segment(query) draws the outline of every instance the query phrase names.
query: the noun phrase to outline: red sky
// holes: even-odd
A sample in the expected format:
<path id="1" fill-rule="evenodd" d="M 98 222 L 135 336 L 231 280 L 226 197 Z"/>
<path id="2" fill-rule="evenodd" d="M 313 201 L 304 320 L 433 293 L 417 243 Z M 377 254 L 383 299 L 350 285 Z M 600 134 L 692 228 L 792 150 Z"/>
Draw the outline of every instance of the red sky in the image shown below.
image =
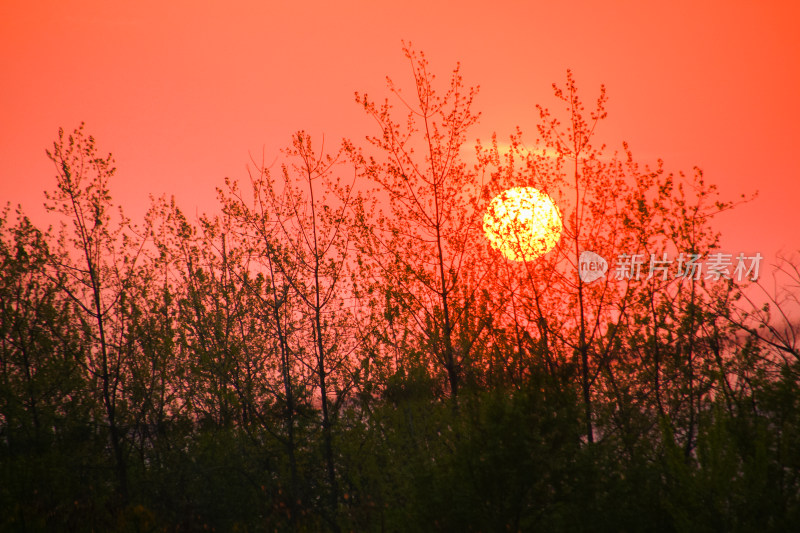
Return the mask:
<path id="1" fill-rule="evenodd" d="M 573 69 L 585 99 L 591 102 L 600 83 L 606 84 L 610 99 L 603 138 L 618 145 L 626 139 L 640 161 L 664 159 L 669 169 L 690 171 L 697 164 L 728 199 L 759 190 L 758 199 L 718 218 L 725 248 L 732 252 L 757 252 L 771 257 L 779 250 L 798 250 L 800 175 L 796 159 L 800 113 L 800 8 L 796 2 L 621 2 L 507 2 L 502 7 L 486 2 L 459 2 L 457 8 L 430 1 L 379 2 L 128 2 L 33 2 L 4 0 L 0 6 L 0 202 L 21 203 L 36 221 L 42 221 L 42 190 L 52 188 L 54 172 L 43 151 L 51 146 L 60 125 L 70 131 L 83 120 L 103 152 L 113 151 L 119 171 L 111 192 L 135 218 L 144 212 L 149 194 L 174 193 L 187 212 L 215 210 L 215 188 L 227 176 L 244 178 L 250 152 L 271 160 L 300 128 L 331 143 L 346 135 L 358 141 L 376 128 L 352 99 L 355 90 L 379 97 L 386 95 L 385 75 L 407 82 L 411 73 L 401 51 L 402 39 L 424 51 L 441 82 L 459 60 L 466 83 L 482 86 L 476 105 L 483 118 L 472 134 L 486 140 L 494 130 L 503 138 L 517 125 L 533 134 L 537 103 L 555 107 L 550 83 L 563 81 L 567 67 Z"/>

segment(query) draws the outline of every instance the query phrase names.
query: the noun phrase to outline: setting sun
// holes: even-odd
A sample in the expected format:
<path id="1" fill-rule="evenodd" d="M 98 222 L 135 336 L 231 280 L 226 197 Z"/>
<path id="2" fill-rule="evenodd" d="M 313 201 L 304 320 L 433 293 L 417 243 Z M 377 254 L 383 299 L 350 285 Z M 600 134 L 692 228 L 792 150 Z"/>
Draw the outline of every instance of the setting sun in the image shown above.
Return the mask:
<path id="1" fill-rule="evenodd" d="M 536 189 L 531 187 L 515 187 L 502 192 L 491 201 L 484 218 L 484 230 L 491 245 L 509 259 L 516 261 L 530 261 L 550 251 L 560 239 L 562 228 L 560 213 L 550 197 Z"/>

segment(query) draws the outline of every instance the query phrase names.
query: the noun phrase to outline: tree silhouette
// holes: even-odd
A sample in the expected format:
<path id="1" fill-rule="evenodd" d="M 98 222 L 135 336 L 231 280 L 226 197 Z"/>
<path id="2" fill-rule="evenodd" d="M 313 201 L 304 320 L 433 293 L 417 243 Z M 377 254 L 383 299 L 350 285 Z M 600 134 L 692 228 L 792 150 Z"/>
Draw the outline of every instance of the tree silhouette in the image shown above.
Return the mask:
<path id="1" fill-rule="evenodd" d="M 93 137 L 84 135 L 83 124 L 66 138 L 62 129 L 52 151 L 46 152 L 56 168 L 57 189 L 47 195 L 47 207 L 71 221 L 71 229 L 63 222 L 58 249 L 51 257 L 58 286 L 77 308 L 77 327 L 83 331 L 86 348 L 81 363 L 91 380 L 97 380 L 108 427 L 110 442 L 114 457 L 119 491 L 123 499 L 127 498 L 127 471 L 124 427 L 120 420 L 119 398 L 124 394 L 126 366 L 129 362 L 125 339 L 126 327 L 125 296 L 134 274 L 136 263 L 144 241 L 131 230 L 129 223 L 120 210 L 118 219 L 113 220 L 111 198 L 107 182 L 115 172 L 112 156 L 100 157 Z"/>
<path id="2" fill-rule="evenodd" d="M 415 347 L 431 356 L 435 364 L 445 370 L 451 396 L 455 400 L 481 330 L 471 331 L 462 327 L 466 314 L 475 309 L 480 295 L 478 275 L 471 268 L 472 254 L 477 251 L 481 216 L 475 204 L 480 188 L 476 182 L 477 176 L 462 159 L 467 131 L 480 117 L 471 110 L 477 89 L 465 88 L 458 67 L 453 71 L 448 90 L 440 96 L 434 86 L 435 76 L 429 72 L 425 56 L 406 47 L 404 52 L 410 63 L 414 78 L 412 97 L 408 98 L 389 79 L 389 89 L 408 112 L 404 123 L 395 113 L 389 101 L 378 106 L 365 95 L 356 95 L 356 100 L 378 123 L 381 133 L 368 139 L 378 152 L 370 157 L 363 156 L 363 171 L 367 179 L 378 187 L 371 198 L 384 200 L 386 209 L 378 206 L 364 225 L 365 234 L 360 242 L 365 256 L 371 258 L 375 277 L 383 280 L 389 311 L 395 307 L 410 318 L 421 337 Z"/>
<path id="3" fill-rule="evenodd" d="M 358 94 L 356 100 L 379 127 L 363 147 L 346 141 L 332 153 L 301 130 L 272 165 L 255 163 L 245 180 L 228 179 L 218 192 L 221 210 L 189 220 L 173 199 L 156 199 L 138 227 L 112 203 L 113 158 L 101 155 L 83 127 L 59 135 L 48 155 L 56 169 L 56 187 L 46 205 L 61 219 L 60 231 L 37 229 L 20 209 L 0 212 L 0 530 L 498 530 L 796 530 L 800 520 L 800 392 L 797 339 L 798 268 L 786 259 L 763 304 L 753 294 L 758 285 L 735 254 L 722 253 L 714 215 L 731 207 L 696 168 L 690 175 L 668 171 L 666 163 L 641 164 L 625 143 L 615 152 L 598 141 L 605 116 L 605 89 L 587 112 L 572 74 L 554 88 L 556 112 L 542 107 L 533 139 L 518 128 L 504 145 L 495 134 L 488 146 L 476 145 L 472 164 L 466 136 L 479 117 L 457 66 L 445 91 L 439 92 L 424 55 L 406 48 L 412 75 L 410 92 L 388 83 L 399 109 Z M 491 199 L 512 187 L 534 187 L 554 199 L 564 229 L 559 244 L 543 255 L 512 262 L 491 247 L 481 228 Z M 594 281 L 578 275 L 584 251 L 605 257 L 609 270 Z"/>

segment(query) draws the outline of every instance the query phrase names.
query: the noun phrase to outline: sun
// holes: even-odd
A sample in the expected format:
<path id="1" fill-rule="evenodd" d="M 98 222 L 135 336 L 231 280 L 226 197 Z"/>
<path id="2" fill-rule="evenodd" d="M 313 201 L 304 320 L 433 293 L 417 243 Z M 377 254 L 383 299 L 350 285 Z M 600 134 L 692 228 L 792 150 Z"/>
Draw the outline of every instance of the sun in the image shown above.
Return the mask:
<path id="1" fill-rule="evenodd" d="M 484 217 L 483 228 L 491 246 L 501 252 L 506 258 L 516 261 L 530 261 L 550 251 L 559 241 L 563 227 L 560 212 L 549 196 L 532 187 L 515 187 L 502 192 L 491 201 Z"/>

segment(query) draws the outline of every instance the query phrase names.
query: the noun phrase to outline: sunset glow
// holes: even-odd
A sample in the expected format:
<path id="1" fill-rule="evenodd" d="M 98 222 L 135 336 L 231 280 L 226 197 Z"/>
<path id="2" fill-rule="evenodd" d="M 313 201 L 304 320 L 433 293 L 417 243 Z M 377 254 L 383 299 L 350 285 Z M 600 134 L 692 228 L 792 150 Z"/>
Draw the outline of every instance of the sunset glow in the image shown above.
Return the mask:
<path id="1" fill-rule="evenodd" d="M 800 531 L 800 176 L 796 161 L 800 107 L 800 2 L 624 2 L 620 0 L 557 2 L 343 2 L 51 1 L 2 0 L 0 15 L 0 532 L 5 531 L 655 531 Z"/>

